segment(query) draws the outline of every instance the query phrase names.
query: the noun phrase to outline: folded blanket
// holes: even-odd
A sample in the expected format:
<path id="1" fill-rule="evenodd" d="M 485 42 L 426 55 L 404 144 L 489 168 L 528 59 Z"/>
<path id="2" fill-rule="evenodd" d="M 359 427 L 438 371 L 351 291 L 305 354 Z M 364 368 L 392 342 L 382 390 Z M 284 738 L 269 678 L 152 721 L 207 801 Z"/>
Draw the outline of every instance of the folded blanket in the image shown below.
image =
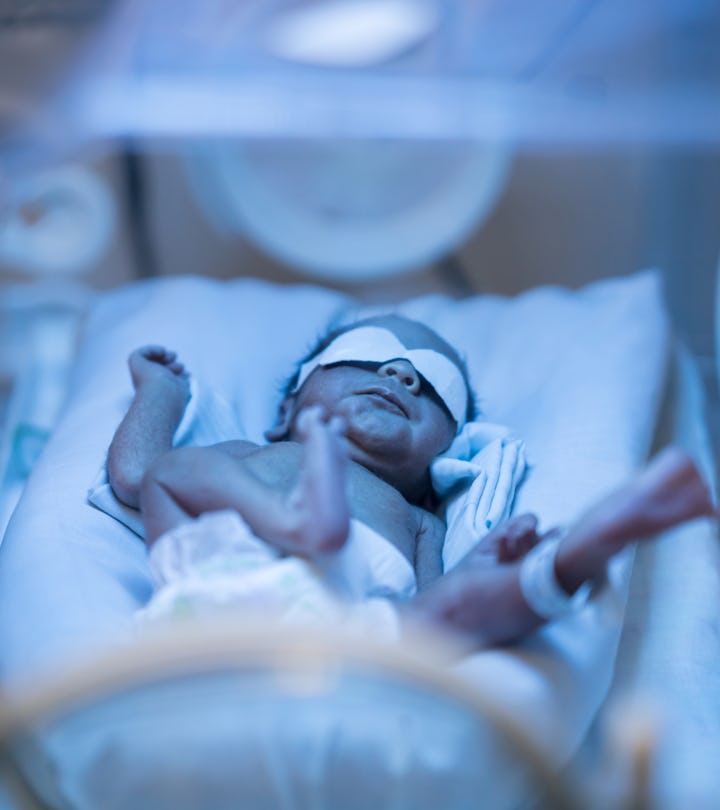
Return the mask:
<path id="1" fill-rule="evenodd" d="M 454 567 L 482 537 L 497 525 L 509 517 L 517 489 L 524 477 L 527 467 L 524 444 L 521 440 L 512 436 L 508 428 L 492 423 L 472 422 L 466 425 L 447 450 L 434 461 L 431 467 L 431 476 L 434 489 L 441 499 L 447 530 L 443 551 L 443 567 L 446 572 Z"/>

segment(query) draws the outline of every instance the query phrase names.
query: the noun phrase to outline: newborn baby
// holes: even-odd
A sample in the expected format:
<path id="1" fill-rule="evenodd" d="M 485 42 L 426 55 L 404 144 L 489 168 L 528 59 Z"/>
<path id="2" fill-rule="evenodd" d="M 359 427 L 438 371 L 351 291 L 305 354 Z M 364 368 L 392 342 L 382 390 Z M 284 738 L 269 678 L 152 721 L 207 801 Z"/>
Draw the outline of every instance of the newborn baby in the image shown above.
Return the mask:
<path id="1" fill-rule="evenodd" d="M 169 449 L 189 396 L 187 374 L 173 354 L 155 346 L 137 350 L 129 360 L 136 395 L 111 444 L 108 459 L 108 480 L 120 501 L 141 509 L 151 555 L 159 555 L 159 584 L 185 594 L 208 593 L 208 582 L 248 604 L 288 585 L 288 569 L 296 580 L 273 607 L 292 613 L 299 604 L 310 605 L 309 614 L 342 613 L 344 604 L 382 595 L 400 622 L 423 621 L 463 635 L 482 645 L 516 640 L 562 612 L 583 583 L 603 575 L 606 562 L 629 542 L 646 538 L 680 521 L 714 513 L 709 494 L 692 462 L 678 450 L 667 451 L 625 488 L 604 500 L 563 537 L 540 538 L 534 516 L 517 516 L 492 532 L 449 574 L 442 576 L 441 550 L 446 526 L 431 510 L 430 463 L 446 449 L 474 409 L 466 368 L 455 350 L 430 328 L 397 315 L 363 320 L 330 334 L 301 364 L 283 399 L 275 426 L 267 432 L 268 446 L 237 440 L 209 447 Z M 409 576 L 384 581 L 382 567 L 370 565 L 364 590 L 348 592 L 358 577 L 355 567 L 366 565 L 365 543 L 403 560 Z M 196 554 L 219 541 L 224 555 L 211 555 L 198 566 Z M 243 588 L 232 586 L 244 574 Z"/>

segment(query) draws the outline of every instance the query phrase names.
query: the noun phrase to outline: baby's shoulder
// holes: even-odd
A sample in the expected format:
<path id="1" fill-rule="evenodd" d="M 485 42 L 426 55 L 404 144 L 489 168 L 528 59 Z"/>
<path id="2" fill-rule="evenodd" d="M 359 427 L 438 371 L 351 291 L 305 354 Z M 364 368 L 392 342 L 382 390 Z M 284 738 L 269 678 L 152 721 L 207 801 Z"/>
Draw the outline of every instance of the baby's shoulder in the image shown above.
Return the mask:
<path id="1" fill-rule="evenodd" d="M 240 462 L 269 485 L 285 488 L 294 482 L 302 457 L 301 447 L 298 443 L 282 441 L 268 444 L 258 444 L 248 441 L 236 440 L 217 445 L 218 449 L 224 452 L 236 461 Z"/>

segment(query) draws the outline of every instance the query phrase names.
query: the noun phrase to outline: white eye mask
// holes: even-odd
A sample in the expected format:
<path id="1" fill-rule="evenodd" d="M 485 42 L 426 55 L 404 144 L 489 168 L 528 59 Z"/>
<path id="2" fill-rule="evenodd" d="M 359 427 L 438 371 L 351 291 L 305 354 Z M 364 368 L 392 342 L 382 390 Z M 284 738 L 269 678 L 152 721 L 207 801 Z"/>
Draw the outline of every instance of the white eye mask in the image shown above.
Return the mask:
<path id="1" fill-rule="evenodd" d="M 346 362 L 363 362 L 384 363 L 398 359 L 404 359 L 411 363 L 417 372 L 429 383 L 446 406 L 456 423 L 458 432 L 465 424 L 468 404 L 468 392 L 464 377 L 455 363 L 441 353 L 430 349 L 408 349 L 390 330 L 378 327 L 358 327 L 340 335 L 318 354 L 301 366 L 295 391 L 299 390 L 309 376 L 317 367 Z"/>

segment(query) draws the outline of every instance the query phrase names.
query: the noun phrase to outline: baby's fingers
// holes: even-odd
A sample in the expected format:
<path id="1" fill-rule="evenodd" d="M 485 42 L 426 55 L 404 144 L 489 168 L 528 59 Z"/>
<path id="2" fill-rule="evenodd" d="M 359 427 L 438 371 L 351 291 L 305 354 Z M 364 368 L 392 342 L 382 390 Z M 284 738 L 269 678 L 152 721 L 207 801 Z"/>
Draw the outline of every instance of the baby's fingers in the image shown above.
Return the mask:
<path id="1" fill-rule="evenodd" d="M 301 438 L 306 439 L 311 432 L 322 424 L 324 416 L 324 410 L 321 406 L 315 405 L 303 409 L 299 414 L 297 418 L 297 428 Z"/>
<path id="2" fill-rule="evenodd" d="M 525 514 L 512 518 L 500 527 L 503 531 L 498 539 L 497 556 L 499 562 L 511 562 L 525 556 L 540 540 L 537 531 L 537 517 L 532 514 Z"/>
<path id="3" fill-rule="evenodd" d="M 163 346 L 154 344 L 150 344 L 141 347 L 134 352 L 135 353 L 143 356 L 149 359 L 156 359 L 160 357 L 164 357 L 167 351 L 167 349 Z"/>
<path id="4" fill-rule="evenodd" d="M 183 363 L 175 361 L 176 362 L 171 362 L 168 366 L 169 370 L 173 372 L 176 376 L 183 377 L 188 377 L 189 375 Z"/>
<path id="5" fill-rule="evenodd" d="M 177 357 L 177 353 L 161 345 L 157 345 L 153 344 L 142 347 L 139 351 L 147 358 L 159 362 L 169 363 L 174 361 Z"/>
<path id="6" fill-rule="evenodd" d="M 347 430 L 347 423 L 344 417 L 337 415 L 332 416 L 327 424 L 330 431 L 340 437 L 344 437 Z"/>

